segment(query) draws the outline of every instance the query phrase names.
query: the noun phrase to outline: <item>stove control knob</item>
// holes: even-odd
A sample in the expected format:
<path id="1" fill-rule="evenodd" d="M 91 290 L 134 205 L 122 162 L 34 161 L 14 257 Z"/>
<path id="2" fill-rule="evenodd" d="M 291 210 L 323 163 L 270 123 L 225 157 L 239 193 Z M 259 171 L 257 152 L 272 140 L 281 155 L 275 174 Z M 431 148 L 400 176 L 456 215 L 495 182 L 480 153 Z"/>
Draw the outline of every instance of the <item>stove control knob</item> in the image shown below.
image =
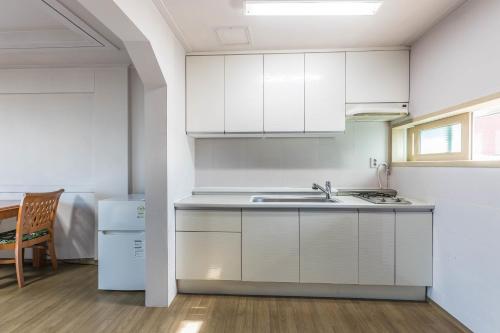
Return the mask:
<path id="1" fill-rule="evenodd" d="M 382 202 L 386 202 L 386 199 L 385 198 L 381 198 L 380 202 L 381 201 Z"/>
<path id="2" fill-rule="evenodd" d="M 396 202 L 400 202 L 403 200 L 400 198 L 396 198 Z"/>

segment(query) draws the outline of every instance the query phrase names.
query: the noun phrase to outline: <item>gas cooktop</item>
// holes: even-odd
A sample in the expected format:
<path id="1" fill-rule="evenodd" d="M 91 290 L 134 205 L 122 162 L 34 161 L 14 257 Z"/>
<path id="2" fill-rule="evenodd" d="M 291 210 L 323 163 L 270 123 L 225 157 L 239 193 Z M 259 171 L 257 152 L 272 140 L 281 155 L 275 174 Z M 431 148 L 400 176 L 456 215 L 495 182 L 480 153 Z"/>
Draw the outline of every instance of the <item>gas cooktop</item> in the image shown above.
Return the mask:
<path id="1" fill-rule="evenodd" d="M 393 190 L 383 190 L 379 191 L 373 191 L 359 192 L 352 195 L 356 197 L 375 204 L 411 204 L 411 202 L 406 199 L 397 196 L 397 191 Z"/>

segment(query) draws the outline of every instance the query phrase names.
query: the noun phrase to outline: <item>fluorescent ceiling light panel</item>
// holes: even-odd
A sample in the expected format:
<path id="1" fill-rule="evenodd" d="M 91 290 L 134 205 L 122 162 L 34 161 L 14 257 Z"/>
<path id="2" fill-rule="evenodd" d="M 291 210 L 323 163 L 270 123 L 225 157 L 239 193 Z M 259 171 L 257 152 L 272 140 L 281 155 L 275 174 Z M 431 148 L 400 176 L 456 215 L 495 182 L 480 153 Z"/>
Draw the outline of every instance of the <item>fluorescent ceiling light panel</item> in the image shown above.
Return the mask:
<path id="1" fill-rule="evenodd" d="M 353 15 L 375 15 L 384 0 L 309 0 L 290 0 L 286 1 L 276 0 L 246 0 L 245 5 L 245 15 L 256 16 L 316 16 Z"/>

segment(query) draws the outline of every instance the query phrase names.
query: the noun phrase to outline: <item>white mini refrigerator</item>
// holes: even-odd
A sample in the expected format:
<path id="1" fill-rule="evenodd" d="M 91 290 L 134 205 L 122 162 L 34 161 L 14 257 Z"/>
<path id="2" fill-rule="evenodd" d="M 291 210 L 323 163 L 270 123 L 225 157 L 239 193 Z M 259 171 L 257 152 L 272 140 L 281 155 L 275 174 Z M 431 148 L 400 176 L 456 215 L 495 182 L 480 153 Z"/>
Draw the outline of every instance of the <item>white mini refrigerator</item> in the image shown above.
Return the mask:
<path id="1" fill-rule="evenodd" d="M 105 290 L 145 290 L 145 203 L 143 195 L 130 195 L 128 197 L 107 199 L 98 201 L 98 288 Z"/>

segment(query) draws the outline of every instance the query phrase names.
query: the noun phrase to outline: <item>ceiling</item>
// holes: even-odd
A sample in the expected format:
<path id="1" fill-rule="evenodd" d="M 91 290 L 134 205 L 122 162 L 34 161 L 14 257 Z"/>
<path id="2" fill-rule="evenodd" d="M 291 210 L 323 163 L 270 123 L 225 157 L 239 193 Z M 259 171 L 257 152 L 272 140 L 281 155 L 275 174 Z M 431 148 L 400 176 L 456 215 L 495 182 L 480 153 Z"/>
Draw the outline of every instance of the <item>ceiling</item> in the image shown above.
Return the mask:
<path id="1" fill-rule="evenodd" d="M 75 0 L 0 0 L 0 66 L 31 65 L 51 65 L 84 64 L 130 63 L 130 60 L 120 40 L 90 14 Z"/>
<path id="2" fill-rule="evenodd" d="M 438 21 L 467 0 L 385 0 L 375 16 L 329 16 L 301 17 L 243 16 L 243 0 L 155 0 L 163 2 L 163 6 L 168 12 L 168 16 L 173 20 L 177 35 L 181 37 L 188 51 L 262 50 L 271 49 L 306 49 L 408 46 Z M 221 27 L 248 27 L 251 43 L 238 45 L 223 45 L 215 31 Z"/>

